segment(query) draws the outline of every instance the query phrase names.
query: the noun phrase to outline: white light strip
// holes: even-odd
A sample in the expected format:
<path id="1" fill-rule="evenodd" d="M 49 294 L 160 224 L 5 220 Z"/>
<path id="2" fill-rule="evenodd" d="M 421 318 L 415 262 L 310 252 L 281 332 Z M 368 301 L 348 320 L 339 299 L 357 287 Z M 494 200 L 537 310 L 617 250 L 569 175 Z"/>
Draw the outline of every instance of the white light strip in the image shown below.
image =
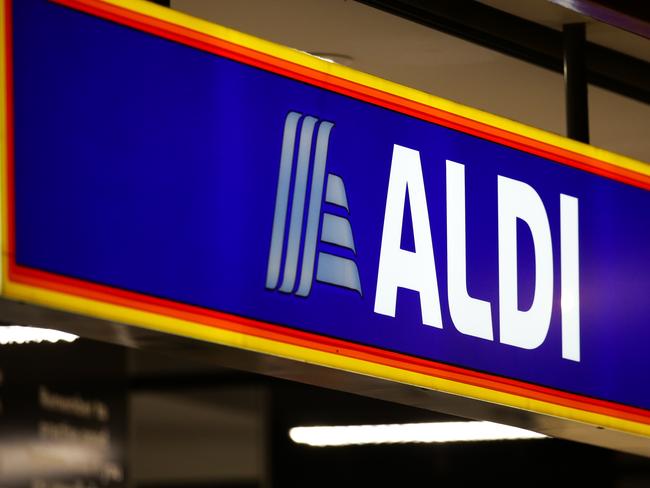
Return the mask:
<path id="1" fill-rule="evenodd" d="M 546 438 L 545 435 L 518 428 L 490 422 L 478 421 L 466 421 L 464 422 L 450 422 L 372 425 L 296 427 L 289 430 L 289 436 L 295 443 L 313 446 L 340 446 L 374 444 L 409 443 L 436 443 L 459 442 L 534 439 Z"/>
<path id="2" fill-rule="evenodd" d="M 32 327 L 16 326 L 0 326 L 0 345 L 14 344 L 39 343 L 43 341 L 53 343 L 61 341 L 70 343 L 78 339 L 78 336 L 68 333 L 56 330 L 50 329 Z"/>

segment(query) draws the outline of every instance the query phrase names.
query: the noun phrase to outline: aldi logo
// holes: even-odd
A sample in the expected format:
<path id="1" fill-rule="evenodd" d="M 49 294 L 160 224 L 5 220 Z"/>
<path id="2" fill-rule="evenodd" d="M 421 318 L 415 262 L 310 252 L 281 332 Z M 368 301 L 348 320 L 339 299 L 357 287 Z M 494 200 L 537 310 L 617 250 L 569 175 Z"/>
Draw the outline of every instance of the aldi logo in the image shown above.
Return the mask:
<path id="1" fill-rule="evenodd" d="M 527 183 L 497 174 L 491 184 L 496 184 L 497 202 L 497 248 L 498 274 L 494 279 L 499 294 L 494 302 L 470 295 L 468 286 L 466 221 L 465 164 L 446 160 L 446 201 L 447 287 L 439 289 L 427 194 L 421 156 L 418 150 L 394 144 L 387 192 L 373 309 L 375 314 L 397 318 L 397 297 L 400 289 L 418 292 L 420 299 L 421 324 L 444 329 L 440 291 L 446 291 L 451 323 L 461 334 L 525 349 L 537 349 L 546 341 L 553 311 L 554 273 L 561 271 L 561 346 L 563 359 L 580 362 L 578 199 L 565 194 L 559 196 L 559 218 L 559 270 L 554 269 L 550 216 L 539 193 Z M 313 280 L 361 292 L 354 239 L 349 219 L 349 206 L 343 178 L 326 172 L 328 146 L 333 123 L 290 111 L 285 121 L 270 252 L 268 263 L 266 288 L 307 298 L 310 293 Z M 517 221 L 527 226 L 533 241 L 535 277 L 532 304 L 525 310 L 519 308 L 519 265 L 517 257 Z M 414 250 L 402 249 L 403 220 L 407 203 L 410 207 Z M 337 252 L 317 251 L 319 243 L 333 244 Z M 498 317 L 493 318 L 492 305 L 498 305 Z"/>
<path id="2" fill-rule="evenodd" d="M 348 216 L 350 211 L 343 178 L 326 172 L 326 167 L 329 139 L 334 123 L 290 111 L 285 120 L 270 250 L 267 271 L 266 288 L 304 297 L 309 296 L 314 278 L 320 282 L 342 287 L 362 293 L 360 280 L 356 262 L 350 257 L 317 250 L 318 241 L 335 245 L 350 256 L 355 256 L 356 252 L 352 230 Z M 333 206 L 331 211 L 323 210 L 323 203 Z"/>

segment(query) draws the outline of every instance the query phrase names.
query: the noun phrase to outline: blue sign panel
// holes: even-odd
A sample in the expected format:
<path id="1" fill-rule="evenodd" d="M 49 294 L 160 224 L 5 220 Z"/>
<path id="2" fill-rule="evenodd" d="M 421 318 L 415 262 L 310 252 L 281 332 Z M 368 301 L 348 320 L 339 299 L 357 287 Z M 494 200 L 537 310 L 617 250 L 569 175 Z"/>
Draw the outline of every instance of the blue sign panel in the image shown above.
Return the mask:
<path id="1" fill-rule="evenodd" d="M 650 224 L 650 193 L 644 185 L 618 181 L 518 148 L 302 81 L 41 0 L 22 0 L 13 4 L 15 259 L 19 266 L 287 327 L 628 406 L 650 409 L 650 327 Z"/>

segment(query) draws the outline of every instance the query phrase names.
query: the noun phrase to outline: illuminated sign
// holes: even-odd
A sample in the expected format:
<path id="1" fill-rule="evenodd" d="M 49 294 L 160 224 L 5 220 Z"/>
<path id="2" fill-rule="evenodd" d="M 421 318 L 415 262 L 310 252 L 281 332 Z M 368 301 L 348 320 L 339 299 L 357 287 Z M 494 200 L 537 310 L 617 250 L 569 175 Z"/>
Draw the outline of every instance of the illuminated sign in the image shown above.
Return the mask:
<path id="1" fill-rule="evenodd" d="M 7 215 L 4 295 L 15 299 L 430 388 L 635 433 L 650 434 L 650 391 L 641 386 L 650 382 L 650 327 L 650 252 L 650 172 L 645 164 L 470 109 L 146 3 L 109 0 L 5 1 L 7 117 Z"/>

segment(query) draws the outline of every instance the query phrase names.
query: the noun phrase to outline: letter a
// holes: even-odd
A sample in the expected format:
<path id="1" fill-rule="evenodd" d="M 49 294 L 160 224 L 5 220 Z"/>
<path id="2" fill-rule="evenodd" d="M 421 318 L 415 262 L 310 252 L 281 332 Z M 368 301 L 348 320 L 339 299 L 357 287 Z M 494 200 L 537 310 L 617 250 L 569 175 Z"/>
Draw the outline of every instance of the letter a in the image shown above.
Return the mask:
<path id="1" fill-rule="evenodd" d="M 428 211 L 419 152 L 399 145 L 394 145 L 386 203 L 374 309 L 375 313 L 395 317 L 397 291 L 399 287 L 419 292 L 423 325 L 442 328 L 442 323 L 435 265 Z M 412 217 L 415 252 L 406 251 L 400 248 L 401 241 L 405 201 L 407 191 L 409 196 L 410 212 Z"/>
<path id="2" fill-rule="evenodd" d="M 498 175 L 498 248 L 499 268 L 500 342 L 526 349 L 535 349 L 544 342 L 549 328 L 553 301 L 553 269 L 552 246 L 549 222 L 542 200 L 532 187 L 522 182 Z M 529 226 L 533 240 L 535 255 L 535 288 L 533 302 L 529 310 L 525 311 L 518 310 L 517 231 L 517 219 L 521 219 Z"/>

